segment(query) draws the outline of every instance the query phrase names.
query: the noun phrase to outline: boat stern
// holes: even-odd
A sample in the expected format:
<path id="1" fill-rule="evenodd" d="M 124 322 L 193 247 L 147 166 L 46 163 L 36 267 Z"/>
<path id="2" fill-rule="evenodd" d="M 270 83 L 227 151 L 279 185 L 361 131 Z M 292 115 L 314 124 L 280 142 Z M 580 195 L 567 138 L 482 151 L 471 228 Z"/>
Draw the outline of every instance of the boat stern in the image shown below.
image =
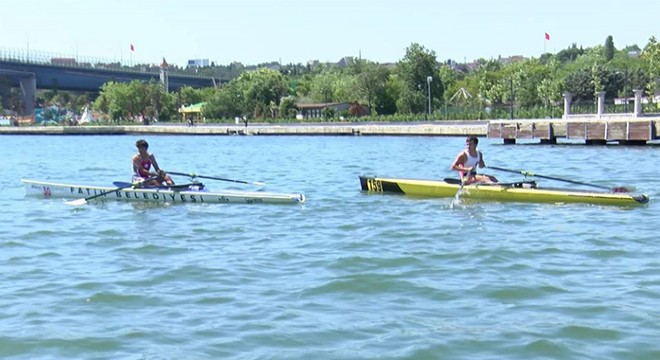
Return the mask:
<path id="1" fill-rule="evenodd" d="M 385 192 L 400 193 L 405 193 L 401 188 L 397 182 L 387 180 L 370 176 L 359 176 L 362 191 L 365 191 L 379 193 Z"/>

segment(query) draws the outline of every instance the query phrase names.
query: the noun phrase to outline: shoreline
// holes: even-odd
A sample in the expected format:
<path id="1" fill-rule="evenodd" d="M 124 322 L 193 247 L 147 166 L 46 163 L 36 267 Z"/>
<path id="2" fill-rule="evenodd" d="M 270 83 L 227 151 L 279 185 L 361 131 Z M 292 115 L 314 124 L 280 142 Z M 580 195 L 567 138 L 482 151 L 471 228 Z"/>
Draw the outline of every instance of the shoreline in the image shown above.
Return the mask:
<path id="1" fill-rule="evenodd" d="M 36 126 L 0 127 L 0 135 L 133 135 L 137 134 L 170 135 L 221 135 L 302 136 L 487 136 L 488 121 L 460 121 L 450 122 L 437 122 L 391 123 L 312 123 L 290 124 L 269 124 L 257 123 L 246 126 L 242 124 L 201 124 L 190 127 L 180 123 L 147 125 L 73 126 Z"/>

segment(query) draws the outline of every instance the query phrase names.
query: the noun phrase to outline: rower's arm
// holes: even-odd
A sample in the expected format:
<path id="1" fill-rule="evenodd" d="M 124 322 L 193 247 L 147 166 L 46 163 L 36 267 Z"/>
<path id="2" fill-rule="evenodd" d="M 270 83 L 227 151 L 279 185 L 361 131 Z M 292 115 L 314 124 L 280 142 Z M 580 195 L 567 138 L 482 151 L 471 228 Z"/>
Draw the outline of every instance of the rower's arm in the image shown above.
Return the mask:
<path id="1" fill-rule="evenodd" d="M 158 173 L 160 170 L 160 168 L 156 160 L 155 155 L 151 154 L 150 156 L 152 164 L 156 173 Z"/>
<path id="2" fill-rule="evenodd" d="M 137 156 L 132 157 L 133 167 L 138 175 L 141 176 L 150 176 L 150 173 L 144 168 L 143 167 L 139 160 L 139 157 Z"/>
<path id="3" fill-rule="evenodd" d="M 452 165 L 449 170 L 461 171 L 466 172 L 471 170 L 471 169 L 464 166 L 465 160 L 465 155 L 463 152 L 458 155 L 452 164 Z"/>

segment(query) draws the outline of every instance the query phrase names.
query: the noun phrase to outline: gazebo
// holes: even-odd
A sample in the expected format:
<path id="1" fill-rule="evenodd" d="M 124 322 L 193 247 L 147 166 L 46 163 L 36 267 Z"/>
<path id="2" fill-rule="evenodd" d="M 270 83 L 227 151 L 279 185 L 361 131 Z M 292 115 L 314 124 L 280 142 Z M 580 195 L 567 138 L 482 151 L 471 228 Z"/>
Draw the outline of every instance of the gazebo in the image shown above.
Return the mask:
<path id="1" fill-rule="evenodd" d="M 190 119 L 193 123 L 200 122 L 204 122 L 203 109 L 207 102 L 201 102 L 185 106 L 181 106 L 178 111 L 182 116 L 183 122 Z"/>

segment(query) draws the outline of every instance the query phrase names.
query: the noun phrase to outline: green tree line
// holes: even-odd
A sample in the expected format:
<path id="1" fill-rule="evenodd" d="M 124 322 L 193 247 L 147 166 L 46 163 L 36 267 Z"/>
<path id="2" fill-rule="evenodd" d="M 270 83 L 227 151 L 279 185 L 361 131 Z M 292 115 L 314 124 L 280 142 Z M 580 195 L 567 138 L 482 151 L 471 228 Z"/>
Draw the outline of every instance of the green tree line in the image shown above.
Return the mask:
<path id="1" fill-rule="evenodd" d="M 204 115 L 208 121 L 225 121 L 239 117 L 267 122 L 292 121 L 298 112 L 296 104 L 344 102 L 365 105 L 372 111 L 369 116 L 349 110 L 341 114 L 323 113 L 326 120 L 335 120 L 339 117 L 372 120 L 416 120 L 428 116 L 432 119 L 486 119 L 515 117 L 538 118 L 560 116 L 563 110 L 563 93 L 570 93 L 576 105 L 572 112 L 594 112 L 598 92 L 605 91 L 606 103 L 612 104 L 614 98 L 633 97 L 633 89 L 642 89 L 647 96 L 655 95 L 660 74 L 660 45 L 653 36 L 643 48 L 633 45 L 618 49 L 609 35 L 602 44 L 587 49 L 573 45 L 554 54 L 546 53 L 537 58 L 480 59 L 470 64 L 447 60 L 439 61 L 436 52 L 416 43 L 408 46 L 402 59 L 394 64 L 381 64 L 363 59 L 352 59 L 343 66 L 332 64 L 320 64 L 316 66 L 288 65 L 275 70 L 263 67 L 248 71 L 236 71 L 236 76 L 222 87 L 199 89 L 185 87 L 175 93 L 166 93 L 156 82 L 106 83 L 93 103 L 93 108 L 107 115 L 109 120 L 121 121 L 139 118 L 156 118 L 162 121 L 180 121 L 177 110 L 181 106 L 205 101 Z M 198 69 L 202 72 L 211 71 L 212 67 Z"/>

